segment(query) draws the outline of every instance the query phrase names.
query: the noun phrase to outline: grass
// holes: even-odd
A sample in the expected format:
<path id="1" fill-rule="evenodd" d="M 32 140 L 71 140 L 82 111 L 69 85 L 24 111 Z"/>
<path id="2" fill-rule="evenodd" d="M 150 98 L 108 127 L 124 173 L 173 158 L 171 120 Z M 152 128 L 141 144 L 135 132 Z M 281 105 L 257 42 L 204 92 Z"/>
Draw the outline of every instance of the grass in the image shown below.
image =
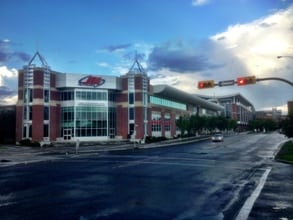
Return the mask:
<path id="1" fill-rule="evenodd" d="M 291 141 L 289 141 L 285 143 L 282 147 L 278 154 L 277 153 L 276 159 L 282 161 L 286 162 L 293 163 L 293 142 Z"/>

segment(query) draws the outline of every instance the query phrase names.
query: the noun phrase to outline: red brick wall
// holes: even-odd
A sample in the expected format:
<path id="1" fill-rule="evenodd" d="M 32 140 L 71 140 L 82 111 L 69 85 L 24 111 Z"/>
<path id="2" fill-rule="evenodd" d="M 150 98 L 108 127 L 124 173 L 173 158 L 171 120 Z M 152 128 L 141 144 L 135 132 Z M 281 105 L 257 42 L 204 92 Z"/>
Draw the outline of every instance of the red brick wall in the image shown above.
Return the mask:
<path id="1" fill-rule="evenodd" d="M 120 105 L 121 106 L 117 106 L 116 120 L 117 134 L 118 136 L 122 136 L 124 140 L 125 138 L 126 140 L 128 133 L 128 108 L 124 108 Z"/>
<path id="2" fill-rule="evenodd" d="M 231 106 L 232 110 L 231 108 L 232 111 L 232 115 L 231 113 L 232 116 L 232 119 L 237 120 L 237 105 L 236 104 L 232 104 Z"/>
<path id="3" fill-rule="evenodd" d="M 41 141 L 43 140 L 43 136 L 44 112 L 44 106 L 42 105 L 33 105 L 32 108 L 32 140 L 37 141 Z"/>
<path id="4" fill-rule="evenodd" d="M 43 85 L 43 79 L 44 81 L 43 77 L 44 79 L 43 74 L 43 70 L 37 69 L 38 70 L 34 70 L 34 83 L 32 84 L 37 85 Z"/>

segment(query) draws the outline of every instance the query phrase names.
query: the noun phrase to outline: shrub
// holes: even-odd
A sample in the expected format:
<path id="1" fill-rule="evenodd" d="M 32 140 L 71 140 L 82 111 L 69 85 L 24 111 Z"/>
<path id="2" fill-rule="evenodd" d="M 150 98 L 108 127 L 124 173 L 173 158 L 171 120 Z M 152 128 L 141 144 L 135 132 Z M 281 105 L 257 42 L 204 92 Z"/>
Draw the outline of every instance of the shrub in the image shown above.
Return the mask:
<path id="1" fill-rule="evenodd" d="M 20 145 L 24 146 L 39 147 L 40 147 L 40 143 L 36 141 L 33 141 L 29 139 L 24 139 L 20 141 L 19 140 Z"/>

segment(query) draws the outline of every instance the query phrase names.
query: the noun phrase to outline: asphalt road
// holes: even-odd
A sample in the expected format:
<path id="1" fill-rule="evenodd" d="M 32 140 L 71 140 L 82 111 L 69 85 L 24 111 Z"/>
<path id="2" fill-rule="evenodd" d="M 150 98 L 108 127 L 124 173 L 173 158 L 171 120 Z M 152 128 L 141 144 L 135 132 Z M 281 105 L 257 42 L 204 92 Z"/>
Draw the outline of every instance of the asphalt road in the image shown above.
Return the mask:
<path id="1" fill-rule="evenodd" d="M 266 200 L 265 194 L 260 196 L 250 214 L 249 207 L 255 203 L 250 201 L 261 184 L 267 180 L 265 174 L 268 174 L 270 181 L 278 181 L 273 178 L 279 174 L 274 170 L 276 165 L 272 159 L 278 147 L 278 143 L 284 140 L 283 136 L 276 133 L 271 134 L 255 134 L 226 137 L 223 143 L 213 143 L 208 141 L 169 147 L 107 152 L 101 152 L 91 156 L 85 155 L 59 160 L 4 167 L 0 167 L 0 219 L 77 219 L 81 220 L 94 219 L 200 219 L 204 220 L 233 219 L 257 219 L 263 215 L 262 210 L 268 211 L 267 206 L 263 204 Z M 288 212 L 277 215 L 280 218 L 290 214 L 290 204 L 292 200 L 288 198 L 289 209 L 280 209 Z M 292 175 L 285 165 L 281 175 Z M 271 209 L 272 213 L 277 212 L 277 209 Z M 265 188 L 270 195 L 270 188 Z M 293 195 L 291 190 L 287 195 Z M 241 217 L 239 213 L 244 213 Z"/>

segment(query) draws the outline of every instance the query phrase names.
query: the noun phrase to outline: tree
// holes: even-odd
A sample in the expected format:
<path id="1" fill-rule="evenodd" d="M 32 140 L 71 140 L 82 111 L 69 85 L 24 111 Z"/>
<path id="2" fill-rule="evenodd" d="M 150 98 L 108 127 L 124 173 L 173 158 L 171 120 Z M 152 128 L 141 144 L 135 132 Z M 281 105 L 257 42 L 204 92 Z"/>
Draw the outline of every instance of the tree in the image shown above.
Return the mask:
<path id="1" fill-rule="evenodd" d="M 227 125 L 227 129 L 230 130 L 232 129 L 233 130 L 237 128 L 237 121 L 233 119 L 228 119 Z"/>
<path id="2" fill-rule="evenodd" d="M 280 124 L 280 126 L 284 134 L 289 138 L 293 137 L 293 114 L 289 115 L 287 119 L 283 120 Z"/>
<path id="3" fill-rule="evenodd" d="M 180 116 L 178 120 L 176 120 L 176 126 L 180 129 L 181 133 L 181 138 L 184 135 L 185 131 L 189 131 L 187 132 L 190 133 L 190 117 L 188 116 Z"/>

